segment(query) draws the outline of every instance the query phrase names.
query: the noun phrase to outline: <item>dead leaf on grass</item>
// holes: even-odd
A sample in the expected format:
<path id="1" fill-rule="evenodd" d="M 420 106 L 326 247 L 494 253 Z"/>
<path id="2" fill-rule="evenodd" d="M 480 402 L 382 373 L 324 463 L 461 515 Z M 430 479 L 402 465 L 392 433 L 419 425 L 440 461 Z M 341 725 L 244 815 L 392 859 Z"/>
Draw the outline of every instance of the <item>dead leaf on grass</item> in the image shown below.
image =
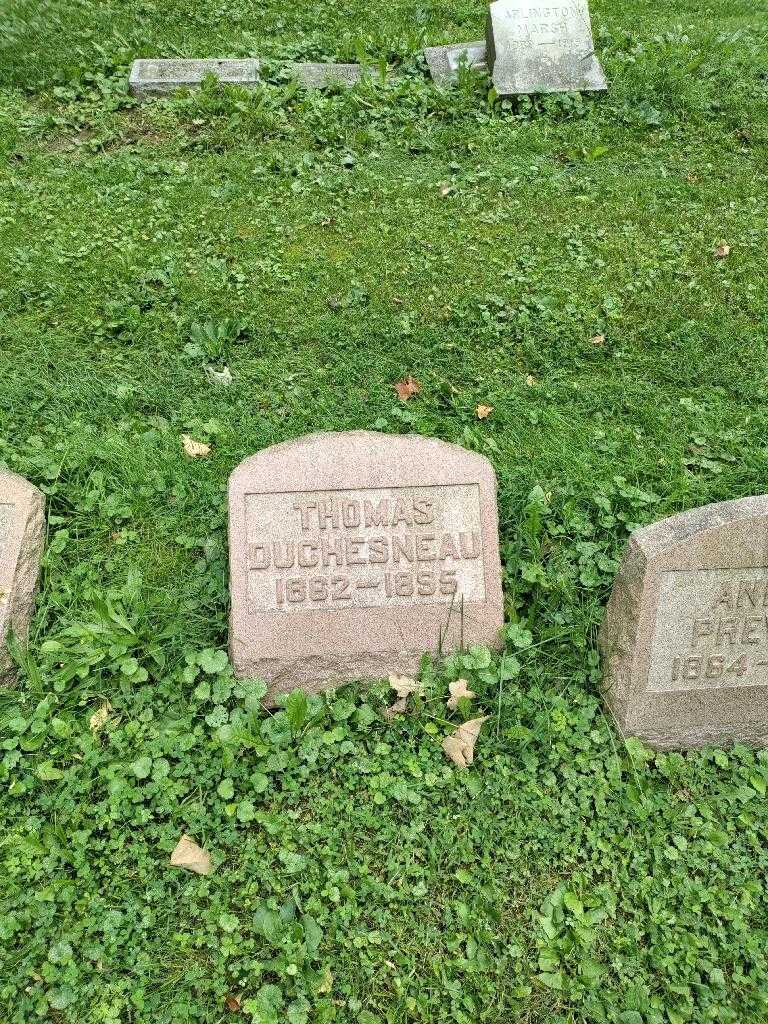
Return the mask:
<path id="1" fill-rule="evenodd" d="M 464 723 L 456 729 L 454 733 L 443 740 L 442 748 L 447 757 L 458 767 L 464 768 L 472 764 L 474 757 L 474 748 L 482 726 L 489 716 L 485 716 Z"/>
<path id="2" fill-rule="evenodd" d="M 534 376 L 529 373 L 526 378 L 525 382 L 527 386 L 532 387 L 536 384 L 536 380 Z"/>
<path id="3" fill-rule="evenodd" d="M 720 259 L 725 258 L 730 254 L 731 250 L 731 246 L 726 243 L 720 243 L 716 248 L 714 253 L 715 257 Z"/>
<path id="4" fill-rule="evenodd" d="M 206 375 L 211 383 L 227 387 L 231 386 L 233 379 L 231 372 L 228 366 L 224 366 L 221 370 L 217 370 L 214 366 L 210 365 L 205 368 Z"/>
<path id="5" fill-rule="evenodd" d="M 182 835 L 179 841 L 169 857 L 171 866 L 183 868 L 201 875 L 210 875 L 213 870 L 210 854 L 186 835 Z"/>
<path id="6" fill-rule="evenodd" d="M 449 684 L 449 690 L 451 695 L 447 702 L 447 708 L 454 711 L 458 706 L 459 701 L 463 698 L 471 699 L 476 696 L 475 692 L 468 689 L 466 680 L 462 678 L 454 681 Z"/>
<path id="7" fill-rule="evenodd" d="M 100 708 L 91 715 L 89 719 L 89 726 L 92 732 L 99 733 L 106 723 L 113 709 L 110 703 L 107 701 L 102 704 Z"/>
<path id="8" fill-rule="evenodd" d="M 185 453 L 191 458 L 206 457 L 210 454 L 211 446 L 205 443 L 196 441 L 188 435 L 182 435 L 182 445 Z"/>
<path id="9" fill-rule="evenodd" d="M 400 677 L 392 675 L 389 678 L 390 688 L 394 690 L 398 698 L 392 705 L 385 710 L 384 714 L 390 720 L 407 710 L 407 699 L 410 694 L 414 693 L 423 694 L 423 685 L 421 682 L 408 677 Z"/>
<path id="10" fill-rule="evenodd" d="M 487 419 L 493 411 L 493 407 L 489 405 L 479 404 L 476 408 L 476 415 L 479 420 Z"/>
<path id="11" fill-rule="evenodd" d="M 597 346 L 603 346 L 605 342 L 605 336 L 602 334 L 595 334 L 590 340 L 592 345 Z"/>
<path id="12" fill-rule="evenodd" d="M 240 1011 L 241 1007 L 241 997 L 233 994 L 228 994 L 225 1000 L 225 1008 L 230 1012 L 235 1013 Z"/>
<path id="13" fill-rule="evenodd" d="M 404 402 L 408 400 L 414 395 L 420 393 L 420 383 L 410 375 L 402 380 L 393 384 L 393 386 L 397 393 L 399 399 Z"/>

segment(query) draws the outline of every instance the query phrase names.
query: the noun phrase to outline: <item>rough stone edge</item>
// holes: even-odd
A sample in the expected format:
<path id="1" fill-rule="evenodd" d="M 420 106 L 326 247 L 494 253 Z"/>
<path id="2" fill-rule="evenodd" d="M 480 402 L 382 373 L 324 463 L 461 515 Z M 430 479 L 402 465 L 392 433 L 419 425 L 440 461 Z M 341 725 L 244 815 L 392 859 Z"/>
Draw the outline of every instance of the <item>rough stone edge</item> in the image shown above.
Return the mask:
<path id="1" fill-rule="evenodd" d="M 15 473 L 2 473 L 13 479 L 26 500 L 27 515 L 23 525 L 22 537 L 15 563 L 10 593 L 8 597 L 8 608 L 0 626 L 0 684 L 9 685 L 15 681 L 15 667 L 7 646 L 7 637 L 10 631 L 22 645 L 26 645 L 39 579 L 39 573 L 44 544 L 45 528 L 45 498 L 41 491 L 27 480 Z"/>
<path id="2" fill-rule="evenodd" d="M 630 537 L 620 568 L 613 585 L 599 633 L 598 641 L 603 667 L 602 693 L 605 701 L 620 731 L 624 734 L 624 726 L 632 685 L 632 673 L 639 621 L 639 614 L 648 563 L 648 559 L 637 539 L 635 531 Z"/>
<path id="3" fill-rule="evenodd" d="M 252 78 L 246 79 L 224 81 L 223 84 L 249 89 L 255 88 L 261 84 L 261 66 L 259 58 L 136 58 L 132 63 L 129 75 L 128 88 L 129 94 L 138 99 L 170 95 L 183 89 L 195 90 L 200 88 L 202 80 L 180 81 L 175 81 L 164 79 L 143 79 L 139 77 L 139 71 L 142 64 L 148 61 L 171 61 L 187 59 L 194 62 L 205 60 L 224 61 L 247 61 L 251 63 Z"/>
<path id="4" fill-rule="evenodd" d="M 439 46 L 427 47 L 423 51 L 432 79 L 437 83 L 448 83 L 456 80 L 457 74 L 451 67 L 449 61 L 449 53 L 454 50 L 462 50 L 468 53 L 470 47 L 485 47 L 487 43 L 483 40 L 473 40 L 465 43 L 447 44 Z M 469 67 L 481 70 L 486 70 L 487 56 L 485 61 L 469 61 Z"/>

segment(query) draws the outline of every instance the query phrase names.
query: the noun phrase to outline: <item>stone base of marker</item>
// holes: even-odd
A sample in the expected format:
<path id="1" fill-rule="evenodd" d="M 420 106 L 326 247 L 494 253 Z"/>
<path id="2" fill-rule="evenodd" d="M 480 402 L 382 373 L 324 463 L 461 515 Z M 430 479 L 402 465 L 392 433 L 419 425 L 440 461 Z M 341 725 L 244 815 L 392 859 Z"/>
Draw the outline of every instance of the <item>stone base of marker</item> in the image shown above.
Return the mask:
<path id="1" fill-rule="evenodd" d="M 457 77 L 462 61 L 475 71 L 483 71 L 487 70 L 486 57 L 486 42 L 481 40 L 466 43 L 429 47 L 425 48 L 424 53 L 432 79 L 438 83 L 448 83 L 454 81 Z"/>
<path id="2" fill-rule="evenodd" d="M 129 81 L 129 92 L 137 98 L 168 95 L 180 90 L 198 88 L 206 75 L 212 74 L 222 83 L 253 89 L 259 84 L 260 62 L 254 58 L 241 59 L 135 59 L 131 69 Z"/>
<path id="3" fill-rule="evenodd" d="M 324 63 L 302 62 L 291 65 L 291 70 L 299 82 L 306 88 L 324 89 L 338 84 L 350 86 L 356 84 L 361 80 L 363 69 L 361 65 L 352 63 Z"/>
<path id="4" fill-rule="evenodd" d="M 659 522 L 634 532 L 613 589 L 600 634 L 607 702 L 623 734 L 638 737 L 655 749 L 682 749 L 741 742 L 761 747 L 768 745 L 768 495 L 706 506 Z"/>
<path id="5" fill-rule="evenodd" d="M 416 673 L 424 653 L 447 653 L 467 644 L 497 645 L 503 620 L 495 472 L 486 458 L 439 440 L 361 432 L 316 434 L 270 448 L 246 460 L 232 474 L 229 485 L 231 618 L 230 653 L 238 677 L 262 678 L 270 684 L 267 702 L 298 686 L 315 693 L 347 681 Z"/>
<path id="6" fill-rule="evenodd" d="M 25 643 L 34 607 L 34 601 L 44 543 L 45 528 L 43 495 L 38 489 L 18 475 L 0 471 L 0 683 L 7 684 L 13 682 L 15 676 L 12 659 L 8 647 L 8 638 L 11 632 L 20 643 Z"/>
<path id="7" fill-rule="evenodd" d="M 486 29 L 488 71 L 498 96 L 569 91 L 604 91 L 607 87 L 605 76 L 595 54 L 587 0 L 574 0 L 544 7 L 536 0 L 496 0 L 489 5 Z"/>

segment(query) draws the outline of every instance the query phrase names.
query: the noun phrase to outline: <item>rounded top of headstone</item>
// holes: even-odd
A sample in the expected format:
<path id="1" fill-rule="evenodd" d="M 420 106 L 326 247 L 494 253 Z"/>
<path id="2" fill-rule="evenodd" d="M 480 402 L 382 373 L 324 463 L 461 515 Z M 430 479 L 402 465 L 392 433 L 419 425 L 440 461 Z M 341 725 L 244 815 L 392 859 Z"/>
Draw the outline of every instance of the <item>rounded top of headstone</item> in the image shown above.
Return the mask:
<path id="1" fill-rule="evenodd" d="M 754 520 L 765 520 L 765 528 L 768 529 L 768 495 L 759 495 L 706 505 L 667 518 L 634 531 L 631 539 L 648 559 L 663 555 L 678 547 L 701 542 L 704 537 L 720 537 L 727 548 L 732 546 L 731 542 L 745 527 L 749 531 Z"/>
<path id="2" fill-rule="evenodd" d="M 0 468 L 0 501 L 12 499 L 18 500 L 43 497 L 42 492 L 33 484 L 17 473 Z"/>
<path id="3" fill-rule="evenodd" d="M 230 477 L 230 492 L 255 478 L 269 478 L 270 489 L 275 489 L 283 481 L 286 489 L 295 490 L 320 478 L 340 488 L 359 486 L 363 477 L 369 486 L 397 484 L 415 486 L 425 482 L 438 483 L 477 482 L 484 478 L 495 485 L 495 471 L 488 459 L 477 453 L 438 439 L 412 435 L 393 435 L 372 431 L 358 430 L 315 433 L 273 445 L 247 458 L 235 468 Z"/>

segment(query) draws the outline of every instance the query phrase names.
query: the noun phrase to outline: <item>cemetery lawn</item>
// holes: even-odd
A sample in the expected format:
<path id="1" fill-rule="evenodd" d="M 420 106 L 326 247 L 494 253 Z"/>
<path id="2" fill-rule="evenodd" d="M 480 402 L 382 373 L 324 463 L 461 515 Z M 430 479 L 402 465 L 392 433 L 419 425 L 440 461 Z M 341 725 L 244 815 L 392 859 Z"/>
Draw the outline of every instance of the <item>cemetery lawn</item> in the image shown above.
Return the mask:
<path id="1" fill-rule="evenodd" d="M 49 526 L 40 597 L 18 690 L 0 695 L 0 1023 L 161 1024 L 232 1021 L 365 1024 L 692 1024 L 768 1022 L 768 757 L 745 749 L 654 756 L 619 736 L 601 709 L 595 634 L 629 529 L 675 511 L 768 490 L 766 379 L 768 64 L 766 0 L 595 0 L 592 11 L 598 51 L 611 85 L 607 95 L 494 102 L 482 78 L 464 75 L 456 90 L 438 91 L 424 76 L 422 45 L 482 37 L 485 9 L 479 2 L 302 3 L 197 0 L 5 0 L 0 21 L 0 460 L 46 492 Z M 385 721 L 386 683 L 261 715 L 258 684 L 234 683 L 227 664 L 226 477 L 240 460 L 265 446 L 313 431 L 357 428 L 433 435 L 484 453 L 498 472 L 508 635 L 503 659 L 478 649 L 424 674 L 425 692 L 406 717 Z M 252 94 L 217 89 L 138 106 L 125 95 L 128 65 L 135 56 L 242 56 L 261 55 L 267 84 Z M 288 59 L 367 59 L 373 78 L 348 92 L 299 92 L 281 71 Z M 460 772 L 443 757 L 440 739 L 464 717 L 487 714 L 472 767 Z M 205 878 L 169 867 L 169 854 L 184 831 L 212 853 L 215 871 Z M 445 711 L 447 682 L 462 675 L 478 695 L 471 706 Z M 412 374 L 421 393 L 400 403 L 391 385 Z M 211 446 L 204 459 L 183 454 L 182 435 Z M 230 387 L 207 375 L 230 371 Z"/>

